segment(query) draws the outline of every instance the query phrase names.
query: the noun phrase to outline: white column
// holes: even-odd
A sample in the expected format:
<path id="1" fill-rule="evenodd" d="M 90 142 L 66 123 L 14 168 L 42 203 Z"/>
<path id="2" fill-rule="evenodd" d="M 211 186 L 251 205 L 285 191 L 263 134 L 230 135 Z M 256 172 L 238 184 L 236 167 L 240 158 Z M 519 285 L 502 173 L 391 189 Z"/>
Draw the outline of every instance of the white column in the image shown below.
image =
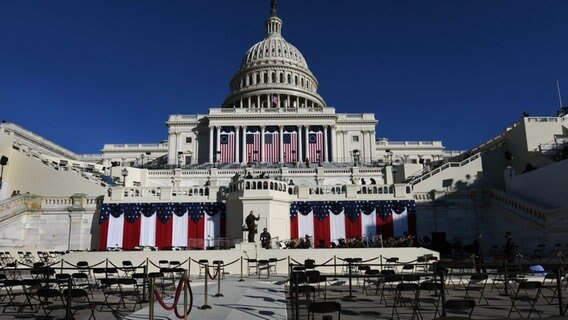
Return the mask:
<path id="1" fill-rule="evenodd" d="M 338 150 L 337 141 L 337 136 L 336 127 L 337 126 L 333 125 L 331 127 L 331 149 L 332 159 L 329 160 L 332 161 L 337 162 L 337 148 Z"/>
<path id="2" fill-rule="evenodd" d="M 176 161 L 177 149 L 176 151 L 177 145 L 176 138 L 176 134 L 172 132 L 170 132 L 168 141 L 169 145 L 168 150 L 169 151 L 168 158 L 168 164 L 173 165 L 175 165 L 177 160 Z"/>
<path id="3" fill-rule="evenodd" d="M 235 156 L 234 158 L 236 163 L 239 163 L 240 161 L 239 156 L 240 152 L 240 147 L 239 130 L 240 126 L 235 126 L 235 149 L 234 147 L 235 152 Z"/>
<path id="4" fill-rule="evenodd" d="M 217 161 L 218 162 L 220 161 L 219 156 L 221 154 L 217 152 L 220 151 L 220 135 L 221 127 L 219 126 L 217 127 L 216 144 L 216 149 L 214 150 Z"/>
<path id="5" fill-rule="evenodd" d="M 303 162 L 304 158 L 303 159 L 302 146 L 302 126 L 297 126 L 297 151 L 298 155 L 297 162 Z"/>
<path id="6" fill-rule="evenodd" d="M 242 132 L 243 150 L 243 162 L 247 163 L 248 161 L 248 154 L 246 154 L 246 134 L 247 128 L 246 126 L 242 126 Z"/>
<path id="7" fill-rule="evenodd" d="M 279 127 L 279 162 L 284 162 L 283 151 L 283 127 L 281 124 Z M 290 154 L 289 156 L 291 156 Z"/>
<path id="8" fill-rule="evenodd" d="M 347 135 L 347 131 L 345 130 L 344 129 L 341 133 L 343 137 L 343 155 L 342 153 L 343 161 L 345 162 L 349 162 L 353 160 L 351 159 L 347 159 L 349 151 L 347 147 L 347 143 L 346 139 Z"/>
<path id="9" fill-rule="evenodd" d="M 372 162 L 373 160 L 373 156 L 375 153 L 375 135 L 372 133 L 375 133 L 371 130 L 369 130 L 369 161 Z"/>
<path id="10" fill-rule="evenodd" d="M 265 138 L 265 126 L 261 126 L 261 134 L 260 151 L 260 162 L 263 163 L 265 162 L 265 152 L 264 148 Z"/>
<path id="11" fill-rule="evenodd" d="M 309 154 L 309 125 L 305 126 L 305 143 L 304 141 L 305 149 L 305 153 L 306 153 L 305 157 L 307 158 Z M 310 162 L 312 162 L 316 159 L 310 159 L 309 158 Z M 303 158 L 302 161 L 304 160 Z"/>
<path id="12" fill-rule="evenodd" d="M 209 134 L 209 163 L 213 163 L 213 150 L 214 148 L 213 143 L 214 139 L 213 141 L 214 132 L 213 134 L 214 127 L 212 126 L 210 126 L 209 131 L 210 131 Z"/>
<path id="13" fill-rule="evenodd" d="M 323 162 L 327 162 L 328 144 L 328 125 L 324 125 L 323 127 L 324 133 L 324 144 L 322 152 L 322 160 Z"/>

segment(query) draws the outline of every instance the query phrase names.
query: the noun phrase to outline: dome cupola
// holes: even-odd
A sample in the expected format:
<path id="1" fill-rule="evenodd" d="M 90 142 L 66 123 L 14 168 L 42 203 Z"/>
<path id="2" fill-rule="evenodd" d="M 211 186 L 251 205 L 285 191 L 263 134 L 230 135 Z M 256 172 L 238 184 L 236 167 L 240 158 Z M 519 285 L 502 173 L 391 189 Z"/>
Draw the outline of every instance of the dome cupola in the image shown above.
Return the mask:
<path id="1" fill-rule="evenodd" d="M 223 103 L 222 108 L 322 108 L 326 106 L 324 101 L 317 92 L 318 84 L 317 80 L 310 70 L 301 52 L 281 36 L 282 21 L 276 14 L 276 1 L 272 0 L 270 16 L 266 20 L 267 34 L 263 40 L 255 44 L 246 52 L 239 69 L 233 77 L 230 83 L 230 93 Z"/>

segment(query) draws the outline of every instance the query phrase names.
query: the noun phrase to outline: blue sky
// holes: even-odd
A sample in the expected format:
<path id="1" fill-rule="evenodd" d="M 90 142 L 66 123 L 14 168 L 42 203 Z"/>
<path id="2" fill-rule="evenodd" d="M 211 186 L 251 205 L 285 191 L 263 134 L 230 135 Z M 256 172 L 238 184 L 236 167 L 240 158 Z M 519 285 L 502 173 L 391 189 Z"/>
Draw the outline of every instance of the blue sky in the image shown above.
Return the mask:
<path id="1" fill-rule="evenodd" d="M 278 0 L 278 14 L 284 21 L 283 36 L 301 51 L 319 82 L 319 94 L 338 112 L 373 112 L 378 120 L 377 136 L 397 140 L 440 140 L 450 150 L 470 148 L 498 134 L 509 124 L 519 120 L 523 112 L 541 116 L 555 115 L 559 108 L 556 79 L 568 102 L 568 1 L 482 0 L 389 0 Z M 44 1 L 5 0 L 0 2 L 0 119 L 16 123 L 77 153 L 98 153 L 106 143 L 156 143 L 167 138 L 165 122 L 170 114 L 206 114 L 209 107 L 219 107 L 229 91 L 228 85 L 245 52 L 265 35 L 264 21 L 269 12 L 270 0 L 165 1 L 121 0 Z"/>

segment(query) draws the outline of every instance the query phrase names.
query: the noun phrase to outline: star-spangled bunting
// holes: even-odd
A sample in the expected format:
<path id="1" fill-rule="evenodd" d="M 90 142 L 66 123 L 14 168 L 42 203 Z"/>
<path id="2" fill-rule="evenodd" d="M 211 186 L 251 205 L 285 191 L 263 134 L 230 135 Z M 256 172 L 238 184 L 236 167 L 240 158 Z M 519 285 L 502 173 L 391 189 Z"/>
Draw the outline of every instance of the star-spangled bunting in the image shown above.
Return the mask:
<path id="1" fill-rule="evenodd" d="M 392 211 L 399 214 L 407 210 L 408 214 L 416 214 L 416 204 L 414 200 L 386 200 L 384 201 L 308 201 L 292 202 L 290 209 L 290 218 L 293 219 L 298 214 L 306 215 L 313 211 L 315 217 L 317 217 L 320 221 L 326 218 L 331 213 L 336 215 L 342 212 L 353 222 L 362 214 L 368 215 L 374 212 L 383 218 L 392 214 Z"/>
<path id="2" fill-rule="evenodd" d="M 220 202 L 201 202 L 197 203 L 140 203 L 102 204 L 99 219 L 99 225 L 108 220 L 110 215 L 116 218 L 123 216 L 125 220 L 130 223 L 134 223 L 142 214 L 146 217 L 150 217 L 156 213 L 160 221 L 165 224 L 174 214 L 180 217 L 188 212 L 190 218 L 195 221 L 199 221 L 206 213 L 210 216 L 214 216 L 218 214 L 225 216 L 226 212 L 226 207 L 224 203 Z"/>

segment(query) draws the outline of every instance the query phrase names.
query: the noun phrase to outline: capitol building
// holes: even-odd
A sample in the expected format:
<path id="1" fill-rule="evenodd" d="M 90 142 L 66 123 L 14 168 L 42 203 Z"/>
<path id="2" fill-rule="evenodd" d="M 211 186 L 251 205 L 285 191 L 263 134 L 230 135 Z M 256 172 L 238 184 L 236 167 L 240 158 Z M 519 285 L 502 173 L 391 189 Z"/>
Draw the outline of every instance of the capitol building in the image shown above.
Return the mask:
<path id="1" fill-rule="evenodd" d="M 249 48 L 229 82 L 229 91 L 217 108 L 204 109 L 204 114 L 174 114 L 167 118 L 163 141 L 144 144 L 105 144 L 100 154 L 77 154 L 14 123 L 0 123 L 0 149 L 2 173 L 0 180 L 0 243 L 2 247 L 17 250 L 91 250 L 151 248 L 155 250 L 225 248 L 244 246 L 248 231 L 244 220 L 251 211 L 257 216 L 258 230 L 268 229 L 272 237 L 274 250 L 296 239 L 310 237 L 312 248 L 331 248 L 348 239 L 356 238 L 366 246 L 382 246 L 384 240 L 413 237 L 416 244 L 427 242 L 434 250 L 443 251 L 447 245 L 472 243 L 475 233 L 482 233 L 488 249 L 502 246 L 504 232 L 512 232 L 521 252 L 531 252 L 540 243 L 550 250 L 568 247 L 565 237 L 568 227 L 568 199 L 566 189 L 568 177 L 568 114 L 514 119 L 492 138 L 469 150 L 447 151 L 441 141 L 391 141 L 377 136 L 378 113 L 356 113 L 352 106 L 331 107 L 318 92 L 319 81 L 299 49 L 285 39 L 285 29 L 274 2 L 265 21 L 265 37 Z"/>

